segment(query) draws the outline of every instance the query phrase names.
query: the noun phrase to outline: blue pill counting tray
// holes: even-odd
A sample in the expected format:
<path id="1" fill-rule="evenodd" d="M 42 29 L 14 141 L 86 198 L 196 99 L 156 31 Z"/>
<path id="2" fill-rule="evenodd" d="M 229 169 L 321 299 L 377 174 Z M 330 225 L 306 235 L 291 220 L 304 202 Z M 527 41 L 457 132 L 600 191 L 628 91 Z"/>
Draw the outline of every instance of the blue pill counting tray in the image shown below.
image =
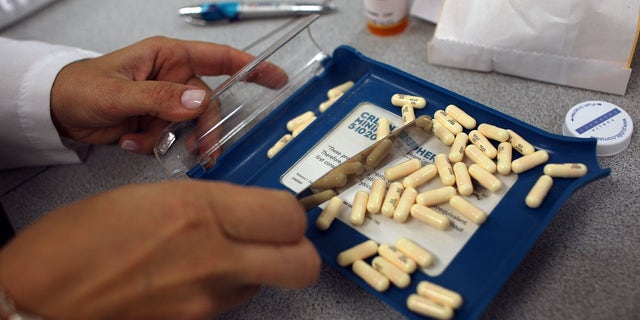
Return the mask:
<path id="1" fill-rule="evenodd" d="M 184 174 L 195 179 L 220 180 L 299 192 L 330 169 L 375 142 L 377 123 L 380 118 L 388 118 L 392 129 L 403 125 L 400 108 L 391 104 L 391 97 L 397 93 L 423 97 L 428 101 L 425 109 L 415 109 L 415 116 L 431 115 L 453 103 L 475 119 L 477 124 L 486 123 L 514 131 L 536 148 L 550 154 L 547 163 L 583 163 L 588 169 L 587 174 L 578 178 L 555 178 L 551 189 L 539 208 L 528 208 L 524 199 L 543 172 L 543 164 L 518 174 L 496 175 L 504 186 L 495 194 L 475 184 L 473 195 L 464 197 L 489 215 L 481 226 L 469 221 L 445 203 L 436 209 L 450 218 L 452 227 L 444 232 L 410 217 L 404 224 L 379 214 L 368 214 L 363 225 L 355 226 L 349 222 L 349 210 L 356 190 L 368 190 L 372 179 L 367 179 L 340 194 L 346 205 L 327 231 L 316 229 L 315 222 L 323 206 L 309 210 L 307 236 L 315 245 L 323 260 L 410 319 L 421 319 L 425 317 L 408 309 L 406 302 L 421 281 L 427 280 L 459 293 L 465 302 L 453 313 L 456 319 L 478 318 L 533 245 L 548 224 L 571 194 L 589 182 L 607 176 L 611 170 L 601 168 L 596 157 L 596 140 L 565 137 L 549 133 L 486 106 L 397 69 L 364 56 L 354 48 L 343 46 L 336 48 L 331 55 L 324 53 L 315 43 L 308 29 L 315 16 L 298 21 L 251 63 L 216 89 L 208 112 L 196 120 L 173 124 L 165 130 L 155 149 L 156 156 L 171 174 Z M 429 267 L 421 268 L 411 275 L 411 284 L 405 288 L 391 287 L 383 292 L 376 291 L 347 267 L 339 266 L 336 259 L 340 252 L 370 239 L 382 244 L 394 245 L 399 238 L 408 238 L 432 253 L 434 261 Z M 271 158 L 266 155 L 271 147 L 288 134 L 287 122 L 310 110 L 316 118 Z M 450 148 L 435 137 L 396 163 L 410 157 L 420 159 L 423 164 L 431 163 L 437 153 L 449 153 Z M 351 80 L 354 85 L 322 113 L 318 107 L 327 100 L 328 90 Z M 268 81 L 269 69 L 274 64 L 289 75 L 287 84 L 275 86 Z M 435 178 L 417 189 L 419 193 L 443 185 Z M 514 150 L 514 160 L 522 156 Z M 254 82 L 271 85 L 266 87 Z"/>

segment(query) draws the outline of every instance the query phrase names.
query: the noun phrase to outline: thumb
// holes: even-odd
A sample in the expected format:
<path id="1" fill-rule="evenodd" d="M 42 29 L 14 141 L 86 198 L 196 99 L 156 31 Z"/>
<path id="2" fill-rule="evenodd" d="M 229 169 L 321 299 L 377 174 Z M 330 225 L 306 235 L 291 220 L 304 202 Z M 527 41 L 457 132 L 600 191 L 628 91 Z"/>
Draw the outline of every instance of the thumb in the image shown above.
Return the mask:
<path id="1" fill-rule="evenodd" d="M 209 99 L 211 90 L 201 80 L 193 77 L 188 84 L 184 84 L 162 81 L 142 81 L 128 82 L 124 89 L 128 92 L 121 96 L 126 97 L 125 101 L 120 101 L 122 108 L 123 116 L 128 117 L 147 115 L 171 122 L 177 122 L 195 118 L 205 111 Z"/>

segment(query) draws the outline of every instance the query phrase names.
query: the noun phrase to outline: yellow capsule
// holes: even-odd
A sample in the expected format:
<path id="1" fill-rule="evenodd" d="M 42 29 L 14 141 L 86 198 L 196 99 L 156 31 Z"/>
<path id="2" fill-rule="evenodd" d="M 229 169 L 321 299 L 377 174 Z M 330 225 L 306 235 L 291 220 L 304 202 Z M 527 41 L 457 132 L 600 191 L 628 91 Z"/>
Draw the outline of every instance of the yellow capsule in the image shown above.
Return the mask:
<path id="1" fill-rule="evenodd" d="M 362 260 L 358 260 L 353 263 L 352 268 L 353 272 L 357 275 L 363 280 L 377 291 L 382 292 L 386 291 L 389 287 L 390 283 L 389 279 L 377 271 L 371 266 Z"/>
<path id="2" fill-rule="evenodd" d="M 316 220 L 316 227 L 321 230 L 327 230 L 335 219 L 342 209 L 343 205 L 343 200 L 335 195 L 334 197 L 330 199 L 327 205 L 323 210 Z"/>
<path id="3" fill-rule="evenodd" d="M 499 191 L 503 186 L 502 182 L 491 173 L 486 170 L 480 166 L 476 164 L 471 164 L 468 168 L 469 175 L 474 179 L 482 186 L 488 190 L 495 193 Z"/>
<path id="4" fill-rule="evenodd" d="M 402 107 L 406 105 L 410 105 L 416 109 L 423 109 L 426 105 L 426 100 L 422 97 L 403 94 L 394 94 L 391 99 L 391 104 L 398 107 Z"/>
<path id="5" fill-rule="evenodd" d="M 415 261 L 411 259 L 404 254 L 395 247 L 388 244 L 381 244 L 378 249 L 378 255 L 379 255 L 403 271 L 409 274 L 413 273 L 417 269 L 417 265 Z"/>
<path id="6" fill-rule="evenodd" d="M 579 163 L 564 163 L 562 164 L 549 164 L 545 165 L 544 169 L 544 173 L 549 176 L 553 177 L 564 178 L 576 178 L 584 176 L 588 170 L 585 164 Z"/>
<path id="7" fill-rule="evenodd" d="M 537 181 L 532 188 L 525 198 L 525 202 L 528 207 L 533 208 L 538 208 L 546 197 L 549 191 L 553 184 L 553 178 L 547 175 L 542 175 Z"/>
<path id="8" fill-rule="evenodd" d="M 417 193 L 416 189 L 412 188 L 406 188 L 403 192 L 393 213 L 393 219 L 401 223 L 406 221 L 410 213 L 410 208 L 415 202 L 416 197 Z"/>
<path id="9" fill-rule="evenodd" d="M 410 276 L 405 272 L 385 259 L 379 256 L 372 259 L 372 267 L 377 271 L 388 279 L 396 286 L 400 288 L 405 288 L 410 285 L 411 280 Z"/>
<path id="10" fill-rule="evenodd" d="M 292 133 L 292 136 L 295 137 L 297 136 L 304 130 L 314 121 L 315 121 L 317 117 L 315 116 L 314 116 L 310 118 L 305 120 L 305 121 L 298 125 Z"/>
<path id="11" fill-rule="evenodd" d="M 452 166 L 448 158 L 445 154 L 437 154 L 435 157 L 434 162 L 437 169 L 438 174 L 443 185 L 447 186 L 451 186 L 455 184 L 455 177 Z"/>
<path id="12" fill-rule="evenodd" d="M 421 128 L 425 131 L 430 132 L 432 132 L 433 126 L 432 127 L 433 124 L 432 119 L 427 116 L 423 116 L 425 115 L 421 116 L 420 116 L 416 119 L 415 124 L 417 127 Z"/>
<path id="13" fill-rule="evenodd" d="M 391 181 L 395 181 L 403 178 L 416 171 L 421 168 L 421 164 L 420 160 L 416 158 L 411 159 L 385 169 L 384 176 L 387 180 Z"/>
<path id="14" fill-rule="evenodd" d="M 418 204 L 414 204 L 411 208 L 411 216 L 419 220 L 440 230 L 447 230 L 451 227 L 451 223 L 448 217 L 430 208 L 423 205 Z"/>
<path id="15" fill-rule="evenodd" d="M 350 216 L 350 220 L 351 224 L 358 226 L 363 224 L 366 214 L 366 209 L 368 197 L 368 193 L 362 190 L 356 191 L 352 205 L 352 208 Z"/>
<path id="16" fill-rule="evenodd" d="M 376 168 L 384 159 L 389 153 L 393 145 L 389 139 L 384 139 L 380 141 L 368 155 L 365 162 L 368 167 L 372 168 Z"/>
<path id="17" fill-rule="evenodd" d="M 511 172 L 512 152 L 512 145 L 508 142 L 503 142 L 498 145 L 498 150 L 496 168 L 498 173 L 502 175 L 507 175 Z"/>
<path id="18" fill-rule="evenodd" d="M 456 178 L 456 182 L 458 193 L 465 196 L 471 195 L 473 192 L 473 186 L 466 164 L 463 162 L 458 162 L 453 165 L 454 174 Z"/>
<path id="19" fill-rule="evenodd" d="M 358 176 L 363 174 L 365 169 L 363 164 L 361 162 L 351 159 L 345 162 L 344 162 L 334 169 L 333 172 L 345 174 L 343 175 L 347 176 L 354 175 Z"/>
<path id="20" fill-rule="evenodd" d="M 437 121 L 436 121 L 432 123 L 433 131 L 434 135 L 444 144 L 448 146 L 452 145 L 455 139 L 455 137 L 453 133 L 452 133 Z"/>
<path id="21" fill-rule="evenodd" d="M 390 131 L 390 123 L 388 119 L 384 118 L 379 118 L 377 125 L 376 134 L 376 140 L 378 141 L 389 135 Z"/>
<path id="22" fill-rule="evenodd" d="M 434 114 L 434 118 L 441 124 L 446 128 L 453 134 L 456 135 L 461 132 L 462 132 L 463 128 L 462 127 L 456 120 L 451 117 L 443 110 L 437 110 Z"/>
<path id="23" fill-rule="evenodd" d="M 328 108 L 334 104 L 343 94 L 344 93 L 339 93 L 339 94 L 321 103 L 318 108 L 321 113 L 325 112 Z"/>
<path id="24" fill-rule="evenodd" d="M 379 245 L 373 240 L 367 240 L 357 245 L 343 251 L 337 256 L 337 261 L 340 266 L 344 267 L 348 266 L 352 264 L 358 260 L 363 260 L 377 254 Z"/>
<path id="25" fill-rule="evenodd" d="M 329 190 L 324 190 L 320 192 L 310 195 L 299 200 L 299 203 L 307 210 L 316 207 L 321 204 L 329 200 L 338 194 L 332 189 L 327 189 Z"/>
<path id="26" fill-rule="evenodd" d="M 457 193 L 455 188 L 452 186 L 447 186 L 435 189 L 434 189 L 417 194 L 416 201 L 417 203 L 428 207 L 438 205 L 447 202 Z"/>
<path id="27" fill-rule="evenodd" d="M 294 137 L 290 134 L 286 134 L 282 137 L 268 150 L 267 155 L 269 159 L 273 158 L 276 154 L 282 150 L 293 138 Z"/>
<path id="28" fill-rule="evenodd" d="M 396 247 L 402 252 L 410 258 L 414 260 L 420 267 L 425 268 L 430 266 L 433 261 L 433 257 L 431 253 L 414 242 L 406 238 L 399 238 L 396 243 Z"/>
<path id="29" fill-rule="evenodd" d="M 411 294 L 407 299 L 407 308 L 412 311 L 420 315 L 437 319 L 445 320 L 453 317 L 454 313 L 452 308 L 442 305 L 430 299 L 421 296 L 417 294 Z"/>
<path id="30" fill-rule="evenodd" d="M 445 112 L 449 115 L 459 123 L 465 128 L 470 130 L 476 127 L 476 120 L 461 109 L 454 105 L 449 105 L 445 108 Z"/>
<path id="31" fill-rule="evenodd" d="M 491 143 L 488 139 L 477 130 L 472 130 L 469 134 L 469 141 L 479 148 L 484 154 L 491 159 L 494 159 L 497 155 L 497 150 Z"/>
<path id="32" fill-rule="evenodd" d="M 509 140 L 510 136 L 507 130 L 487 123 L 483 123 L 479 125 L 477 130 L 487 138 L 500 142 L 505 142 Z"/>
<path id="33" fill-rule="evenodd" d="M 327 96 L 328 98 L 332 98 L 337 97 L 343 94 L 347 91 L 352 87 L 353 87 L 354 83 L 353 81 L 347 81 L 345 82 L 332 88 L 327 91 Z"/>
<path id="34" fill-rule="evenodd" d="M 430 180 L 438 174 L 438 171 L 435 165 L 429 164 L 413 172 L 407 176 L 403 180 L 403 186 L 406 188 L 416 188 L 424 184 Z"/>
<path id="35" fill-rule="evenodd" d="M 474 223 L 479 225 L 483 223 L 487 218 L 487 214 L 479 208 L 474 205 L 462 197 L 458 196 L 455 196 L 450 199 L 449 203 L 451 207 L 462 214 L 466 218 Z"/>
<path id="36" fill-rule="evenodd" d="M 291 133 L 292 132 L 301 125 L 311 119 L 315 117 L 315 115 L 313 111 L 308 111 L 288 121 L 286 125 L 287 131 L 288 129 Z"/>
<path id="37" fill-rule="evenodd" d="M 376 214 L 380 212 L 383 201 L 385 196 L 386 188 L 386 180 L 377 178 L 373 181 L 371 187 L 367 203 L 367 211 L 373 214 Z"/>
<path id="38" fill-rule="evenodd" d="M 472 144 L 473 145 L 468 145 L 465 149 L 465 155 L 476 164 L 480 165 L 482 167 L 486 170 L 492 173 L 496 171 L 496 163 L 491 159 L 476 146 Z"/>
<path id="39" fill-rule="evenodd" d="M 527 155 L 532 153 L 535 152 L 535 149 L 533 145 L 532 145 L 511 129 L 507 129 L 508 134 L 509 133 L 510 137 L 509 141 L 514 149 L 523 155 Z"/>
<path id="40" fill-rule="evenodd" d="M 421 296 L 432 300 L 446 306 L 456 309 L 463 305 L 463 298 L 459 293 L 436 284 L 425 280 L 423 280 L 418 284 L 417 289 L 417 293 Z"/>
<path id="41" fill-rule="evenodd" d="M 336 188 L 345 186 L 347 182 L 347 177 L 344 173 L 340 172 L 330 171 L 330 172 L 314 182 L 311 186 L 312 189 L 317 190 Z"/>
<path id="42" fill-rule="evenodd" d="M 410 105 L 404 105 L 403 107 L 402 105 L 401 112 L 404 125 L 405 124 L 410 122 L 416 119 L 414 108 Z"/>
<path id="43" fill-rule="evenodd" d="M 384 216 L 388 217 L 392 217 L 398 202 L 404 190 L 404 188 L 401 182 L 392 182 L 389 187 L 382 205 L 381 212 Z"/>
<path id="44" fill-rule="evenodd" d="M 547 152 L 543 150 L 540 150 L 535 152 L 521 157 L 517 159 L 512 161 L 511 168 L 514 173 L 521 173 L 525 171 L 529 170 L 539 165 L 540 165 L 548 160 L 549 156 Z"/>
<path id="45" fill-rule="evenodd" d="M 453 163 L 462 161 L 464 157 L 464 150 L 467 144 L 468 140 L 468 135 L 462 131 L 461 133 L 457 134 L 452 145 L 448 156 L 450 161 Z"/>

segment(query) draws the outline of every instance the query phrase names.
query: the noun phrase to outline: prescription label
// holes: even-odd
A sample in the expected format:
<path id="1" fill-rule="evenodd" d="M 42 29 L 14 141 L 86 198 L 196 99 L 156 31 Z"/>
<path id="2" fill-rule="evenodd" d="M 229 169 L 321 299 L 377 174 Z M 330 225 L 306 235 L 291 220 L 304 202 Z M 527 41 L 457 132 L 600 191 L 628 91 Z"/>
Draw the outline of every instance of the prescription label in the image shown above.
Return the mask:
<path id="1" fill-rule="evenodd" d="M 352 225 L 349 220 L 352 202 L 357 191 L 362 190 L 369 192 L 373 179 L 384 178 L 383 170 L 412 158 L 419 158 L 423 165 L 433 163 L 436 155 L 440 153 L 448 154 L 451 149 L 434 136 L 412 152 L 393 160 L 353 186 L 343 191 L 339 196 L 344 200 L 345 204 L 337 218 L 364 235 L 380 243 L 394 244 L 401 236 L 412 240 L 434 255 L 434 264 L 421 270 L 429 276 L 436 276 L 442 273 L 478 229 L 483 228 L 470 221 L 446 204 L 431 207 L 435 210 L 448 217 L 452 226 L 449 230 L 443 231 L 428 225 L 421 221 L 411 218 L 402 223 L 380 214 L 367 214 L 365 222 L 359 226 Z M 331 169 L 350 158 L 374 143 L 378 120 L 382 118 L 388 118 L 392 131 L 402 125 L 401 116 L 369 102 L 363 102 L 358 106 L 329 132 L 281 177 L 281 183 L 295 192 L 299 192 Z M 514 184 L 517 178 L 516 173 L 505 176 L 495 175 L 504 184 L 499 192 L 493 193 L 474 183 L 474 193 L 464 198 L 488 214 L 490 220 L 490 213 Z M 444 186 L 437 176 L 425 184 L 418 187 L 417 192 L 423 192 Z"/>

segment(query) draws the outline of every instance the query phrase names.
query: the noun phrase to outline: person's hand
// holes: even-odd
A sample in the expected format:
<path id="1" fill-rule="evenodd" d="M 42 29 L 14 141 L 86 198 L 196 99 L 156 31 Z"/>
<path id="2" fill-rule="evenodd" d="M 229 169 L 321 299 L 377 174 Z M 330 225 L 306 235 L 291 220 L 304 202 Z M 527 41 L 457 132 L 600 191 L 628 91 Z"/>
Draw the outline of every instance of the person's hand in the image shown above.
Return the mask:
<path id="1" fill-rule="evenodd" d="M 254 294 L 261 284 L 287 288 L 300 288 L 312 284 L 319 275 L 320 259 L 312 244 L 304 235 L 307 226 L 305 213 L 293 196 L 287 192 L 217 183 L 192 181 L 174 181 L 156 184 L 127 186 L 88 198 L 52 212 L 18 234 L 0 253 L 0 286 L 15 302 L 18 310 L 37 314 L 47 319 L 196 319 L 221 313 L 245 301 Z"/>
<path id="2" fill-rule="evenodd" d="M 253 59 L 251 55 L 224 45 L 203 42 L 185 41 L 161 37 L 152 37 L 97 58 L 79 61 L 64 67 L 57 76 L 51 91 L 51 112 L 54 123 L 61 135 L 84 143 L 97 144 L 118 142 L 123 148 L 133 152 L 150 153 L 160 133 L 169 122 L 177 122 L 197 117 L 204 111 L 211 97 L 211 91 L 198 76 L 232 75 Z M 262 64 L 249 76 L 248 80 L 272 88 L 279 88 L 288 81 L 287 75 L 278 67 L 268 64 Z"/>

